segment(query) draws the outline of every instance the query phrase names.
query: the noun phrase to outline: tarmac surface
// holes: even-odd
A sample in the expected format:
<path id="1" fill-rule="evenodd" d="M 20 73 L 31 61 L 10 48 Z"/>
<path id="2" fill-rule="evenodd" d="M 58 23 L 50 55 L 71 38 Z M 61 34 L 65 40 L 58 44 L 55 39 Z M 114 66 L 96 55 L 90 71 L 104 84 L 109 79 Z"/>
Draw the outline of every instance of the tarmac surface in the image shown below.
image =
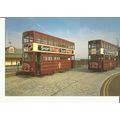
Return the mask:
<path id="1" fill-rule="evenodd" d="M 120 96 L 120 75 L 119 75 L 115 77 L 111 82 L 109 86 L 109 87 L 108 91 L 110 96 Z"/>
<path id="2" fill-rule="evenodd" d="M 100 96 L 100 91 L 103 84 L 106 79 L 113 74 L 116 73 L 120 72 L 120 68 L 117 68 L 113 70 L 105 72 L 95 72 L 91 71 L 86 68 L 77 68 L 61 73 L 56 73 L 52 75 L 38 76 L 33 77 L 28 75 L 22 75 L 16 76 L 6 77 L 5 84 L 5 95 L 8 96 Z"/>

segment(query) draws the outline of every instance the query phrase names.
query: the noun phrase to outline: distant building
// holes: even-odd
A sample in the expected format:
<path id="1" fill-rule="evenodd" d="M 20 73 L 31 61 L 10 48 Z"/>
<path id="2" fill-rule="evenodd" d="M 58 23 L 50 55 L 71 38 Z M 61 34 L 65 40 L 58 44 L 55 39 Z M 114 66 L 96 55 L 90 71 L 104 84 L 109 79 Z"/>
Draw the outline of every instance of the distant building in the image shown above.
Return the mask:
<path id="1" fill-rule="evenodd" d="M 5 66 L 17 65 L 21 65 L 22 61 L 22 49 L 15 48 L 14 46 L 10 46 L 6 48 L 5 49 Z"/>

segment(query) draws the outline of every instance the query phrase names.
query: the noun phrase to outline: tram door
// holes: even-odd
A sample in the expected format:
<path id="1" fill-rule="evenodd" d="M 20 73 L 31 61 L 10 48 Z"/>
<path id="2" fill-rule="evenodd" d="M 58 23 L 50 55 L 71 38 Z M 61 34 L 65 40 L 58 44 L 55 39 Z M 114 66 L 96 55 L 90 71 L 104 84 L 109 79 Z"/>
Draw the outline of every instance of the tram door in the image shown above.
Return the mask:
<path id="1" fill-rule="evenodd" d="M 36 70 L 36 74 L 40 74 L 40 53 L 36 53 L 36 57 L 35 64 L 36 68 L 35 66 Z"/>

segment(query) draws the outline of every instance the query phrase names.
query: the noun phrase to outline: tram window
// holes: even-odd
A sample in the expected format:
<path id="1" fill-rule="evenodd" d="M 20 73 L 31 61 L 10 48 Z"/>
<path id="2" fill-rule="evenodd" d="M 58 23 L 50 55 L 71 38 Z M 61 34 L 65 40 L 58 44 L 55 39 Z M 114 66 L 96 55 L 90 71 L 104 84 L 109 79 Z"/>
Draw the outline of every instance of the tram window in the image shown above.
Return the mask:
<path id="1" fill-rule="evenodd" d="M 30 42 L 33 42 L 33 39 L 30 39 Z"/>
<path id="2" fill-rule="evenodd" d="M 53 57 L 51 55 L 50 59 L 53 60 Z"/>
<path id="3" fill-rule="evenodd" d="M 48 55 L 47 60 L 50 60 L 50 57 Z"/>
<path id="4" fill-rule="evenodd" d="M 33 42 L 33 38 L 34 37 L 30 36 L 30 42 Z"/>
<path id="5" fill-rule="evenodd" d="M 28 53 L 24 53 L 24 60 L 27 61 L 32 61 L 32 54 Z"/>
<path id="6" fill-rule="evenodd" d="M 56 42 L 56 46 L 59 46 L 59 43 L 57 39 Z"/>
<path id="7" fill-rule="evenodd" d="M 36 42 L 41 43 L 41 39 L 39 37 L 38 39 L 37 37 Z"/>
<path id="8" fill-rule="evenodd" d="M 48 44 L 51 45 L 53 45 L 53 40 L 48 40 Z"/>
<path id="9" fill-rule="evenodd" d="M 61 58 L 57 57 L 56 56 L 56 60 L 59 60 Z"/>
<path id="10" fill-rule="evenodd" d="M 71 49 L 71 45 L 69 43 L 68 48 Z"/>
<path id="11" fill-rule="evenodd" d="M 43 45 L 44 43 L 44 39 L 41 39 L 40 43 L 41 42 Z"/>
<path id="12" fill-rule="evenodd" d="M 61 42 L 58 42 L 58 46 L 61 47 Z"/>
<path id="13" fill-rule="evenodd" d="M 55 41 L 54 40 L 54 45 L 57 46 L 57 42 Z"/>
<path id="14" fill-rule="evenodd" d="M 61 47 L 63 47 L 63 43 L 61 41 L 60 46 Z"/>
<path id="15" fill-rule="evenodd" d="M 65 47 L 65 43 L 63 43 L 63 47 Z"/>
<path id="16" fill-rule="evenodd" d="M 47 60 L 47 56 L 43 56 L 42 59 L 43 60 Z"/>
<path id="17" fill-rule="evenodd" d="M 75 45 L 72 45 L 72 49 L 75 49 Z"/>
<path id="18" fill-rule="evenodd" d="M 47 44 L 47 40 L 48 39 L 44 38 L 44 44 Z"/>
<path id="19" fill-rule="evenodd" d="M 29 42 L 29 39 L 24 38 L 24 42 L 26 43 Z"/>
<path id="20" fill-rule="evenodd" d="M 65 42 L 65 48 L 67 48 L 67 44 Z"/>
<path id="21" fill-rule="evenodd" d="M 60 57 L 58 57 L 58 60 L 60 60 Z"/>
<path id="22" fill-rule="evenodd" d="M 48 57 L 46 55 L 45 58 L 46 62 L 48 59 Z"/>
<path id="23" fill-rule="evenodd" d="M 52 60 L 52 58 L 53 57 L 49 56 L 48 55 L 47 60 Z"/>
<path id="24" fill-rule="evenodd" d="M 57 60 L 56 56 L 54 56 L 54 60 Z"/>
<path id="25" fill-rule="evenodd" d="M 74 49 L 74 45 L 71 45 L 71 49 Z"/>
<path id="26" fill-rule="evenodd" d="M 92 48 L 96 48 L 96 44 L 92 44 L 91 47 Z"/>

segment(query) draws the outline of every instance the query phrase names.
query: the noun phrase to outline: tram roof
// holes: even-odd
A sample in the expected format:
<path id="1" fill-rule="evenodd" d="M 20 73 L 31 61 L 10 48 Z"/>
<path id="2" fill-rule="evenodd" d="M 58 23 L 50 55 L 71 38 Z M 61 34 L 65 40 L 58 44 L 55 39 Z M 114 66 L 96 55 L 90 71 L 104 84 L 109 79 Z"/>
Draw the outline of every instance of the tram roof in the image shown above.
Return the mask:
<path id="1" fill-rule="evenodd" d="M 90 42 L 95 41 L 95 42 L 97 41 L 101 41 L 107 44 L 109 44 L 113 46 L 118 47 L 118 46 L 109 42 L 102 39 L 97 39 L 95 40 L 91 40 L 87 42 Z"/>
<path id="2" fill-rule="evenodd" d="M 62 40 L 66 42 L 68 42 L 72 44 L 76 44 L 75 43 L 62 38 L 51 35 L 44 33 L 36 31 L 32 30 L 34 31 L 27 31 L 23 32 L 23 34 L 26 33 L 32 32 L 40 34 L 51 37 Z"/>

